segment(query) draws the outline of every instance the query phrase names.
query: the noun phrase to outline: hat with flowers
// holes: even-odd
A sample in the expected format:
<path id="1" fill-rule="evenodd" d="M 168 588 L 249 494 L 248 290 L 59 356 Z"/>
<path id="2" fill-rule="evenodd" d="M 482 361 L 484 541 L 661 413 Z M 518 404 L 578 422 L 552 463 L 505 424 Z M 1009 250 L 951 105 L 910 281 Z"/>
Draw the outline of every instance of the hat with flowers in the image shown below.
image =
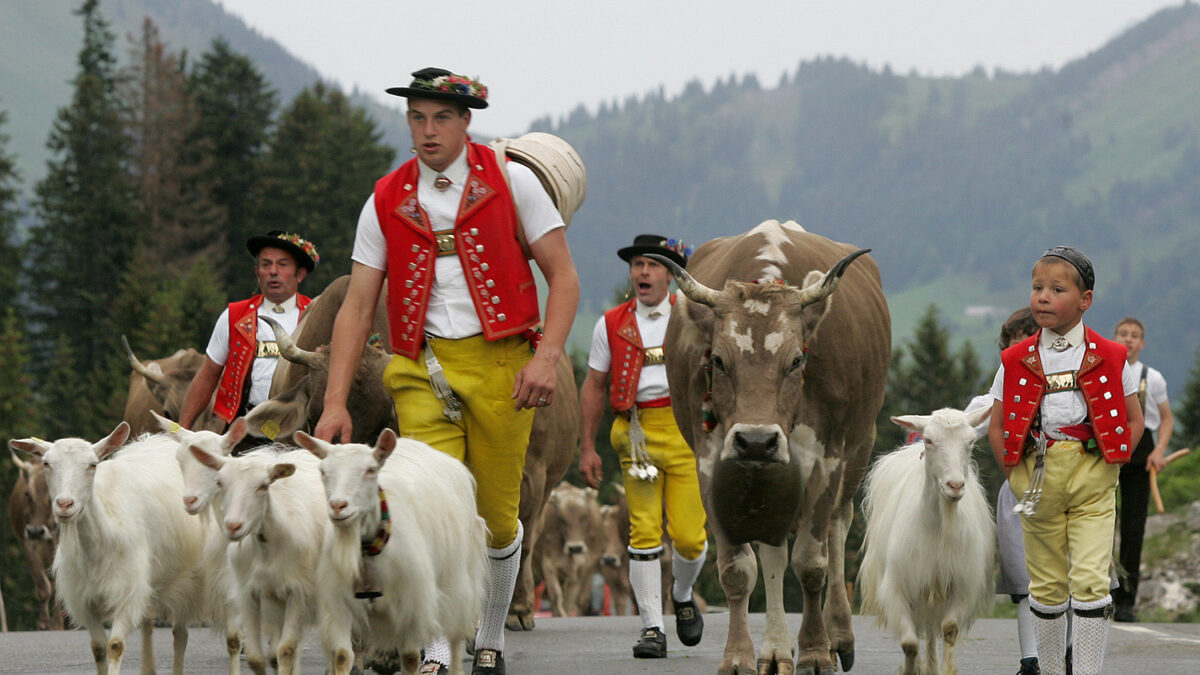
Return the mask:
<path id="1" fill-rule="evenodd" d="M 633 256 L 651 253 L 662 255 L 673 261 L 682 268 L 686 267 L 688 258 L 692 253 L 692 247 L 687 245 L 680 239 L 651 234 L 642 234 L 636 236 L 632 245 L 619 249 L 617 253 L 620 258 L 627 262 L 632 262 Z"/>
<path id="2" fill-rule="evenodd" d="M 303 267 L 311 273 L 320 260 L 319 253 L 313 244 L 299 235 L 278 230 L 273 230 L 264 235 L 257 235 L 250 237 L 247 241 L 247 247 L 252 256 L 256 257 L 263 248 L 272 247 L 287 251 L 295 257 L 297 264 Z"/>
<path id="3" fill-rule="evenodd" d="M 387 93 L 402 97 L 435 99 L 453 101 L 470 108 L 482 109 L 488 106 L 488 88 L 476 79 L 456 74 L 444 69 L 429 67 L 413 72 L 413 82 L 406 87 L 394 87 L 386 89 Z"/>

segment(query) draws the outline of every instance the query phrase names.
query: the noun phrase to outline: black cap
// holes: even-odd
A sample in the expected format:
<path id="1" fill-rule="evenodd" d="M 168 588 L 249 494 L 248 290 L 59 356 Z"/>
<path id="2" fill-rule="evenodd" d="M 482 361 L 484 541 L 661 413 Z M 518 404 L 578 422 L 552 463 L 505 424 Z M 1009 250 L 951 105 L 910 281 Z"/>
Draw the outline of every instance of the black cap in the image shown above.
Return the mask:
<path id="1" fill-rule="evenodd" d="M 631 262 L 634 256 L 652 253 L 662 255 L 672 260 L 682 268 L 686 267 L 688 258 L 692 252 L 692 248 L 684 244 L 682 240 L 653 234 L 642 234 L 636 236 L 632 245 L 619 249 L 617 253 L 620 258 L 627 262 Z"/>
<path id="2" fill-rule="evenodd" d="M 1095 276 L 1091 261 L 1078 249 L 1068 246 L 1056 246 L 1045 251 L 1042 257 L 1057 257 L 1069 263 L 1076 268 L 1082 279 L 1085 290 L 1094 290 Z"/>
<path id="3" fill-rule="evenodd" d="M 263 247 L 272 247 L 282 249 L 292 254 L 298 264 L 306 269 L 311 273 L 320 259 L 319 253 L 314 245 L 310 242 L 298 235 L 278 230 L 273 230 L 264 235 L 257 235 L 250 237 L 247 241 L 247 248 L 252 256 L 256 257 Z"/>
<path id="4" fill-rule="evenodd" d="M 469 108 L 482 109 L 488 106 L 488 88 L 476 79 L 456 74 L 444 69 L 428 67 L 412 73 L 413 81 L 406 87 L 389 87 L 386 92 L 397 96 L 444 100 L 456 102 Z"/>

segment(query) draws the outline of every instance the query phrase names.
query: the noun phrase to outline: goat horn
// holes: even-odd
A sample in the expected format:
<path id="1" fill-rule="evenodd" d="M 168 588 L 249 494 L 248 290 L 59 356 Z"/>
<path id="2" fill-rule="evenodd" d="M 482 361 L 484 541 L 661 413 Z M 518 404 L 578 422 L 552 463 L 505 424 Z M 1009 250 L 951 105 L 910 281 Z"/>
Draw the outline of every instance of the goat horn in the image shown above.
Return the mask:
<path id="1" fill-rule="evenodd" d="M 324 367 L 322 360 L 316 353 L 299 348 L 291 337 L 283 327 L 271 318 L 260 314 L 258 318 L 268 323 L 274 331 L 281 356 L 291 362 L 301 364 L 311 368 L 320 368 Z"/>
<path id="2" fill-rule="evenodd" d="M 849 265 L 860 256 L 869 253 L 871 249 L 860 249 L 838 261 L 824 276 L 821 281 L 812 284 L 800 290 L 801 296 L 801 306 L 806 306 L 819 301 L 829 296 L 836 288 Z"/>
<path id="3" fill-rule="evenodd" d="M 126 336 L 122 335 L 121 339 L 124 350 L 134 371 L 148 380 L 157 383 L 161 383 L 165 380 L 165 376 L 161 372 L 156 373 L 147 368 L 136 356 L 132 350 L 127 340 Z"/>
<path id="4" fill-rule="evenodd" d="M 719 299 L 723 296 L 723 292 L 712 289 L 697 281 L 687 272 L 673 261 L 659 254 L 647 253 L 646 256 L 667 267 L 674 277 L 680 289 L 688 299 L 713 308 Z"/>

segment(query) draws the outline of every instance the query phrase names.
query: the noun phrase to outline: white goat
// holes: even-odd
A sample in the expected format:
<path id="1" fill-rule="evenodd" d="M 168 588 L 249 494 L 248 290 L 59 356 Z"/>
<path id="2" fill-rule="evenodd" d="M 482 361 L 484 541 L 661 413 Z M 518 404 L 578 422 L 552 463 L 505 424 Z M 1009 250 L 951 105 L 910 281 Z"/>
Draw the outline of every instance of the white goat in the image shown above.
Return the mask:
<path id="1" fill-rule="evenodd" d="M 326 491 L 328 515 L 335 525 L 333 535 L 327 538 L 318 569 L 318 595 L 322 640 L 331 673 L 343 675 L 352 667 L 352 624 L 362 638 L 368 651 L 399 648 L 402 654 L 415 654 L 423 644 L 442 634 L 451 640 L 451 655 L 461 654 L 463 641 L 474 634 L 481 611 L 487 580 L 486 527 L 476 510 L 474 478 L 463 464 L 419 441 L 398 438 L 390 429 L 383 430 L 374 448 L 361 444 L 332 445 L 297 431 L 295 441 L 322 459 L 320 468 Z M 369 603 L 354 598 L 354 585 L 359 578 L 364 546 L 390 525 L 390 536 L 371 564 L 384 595 Z"/>
<path id="2" fill-rule="evenodd" d="M 188 449 L 204 465 L 216 470 L 224 517 L 222 521 L 227 539 L 238 544 L 229 548 L 248 666 L 259 675 L 267 670 L 261 641 L 264 626 L 279 635 L 273 644 L 280 674 L 299 673 L 300 646 L 305 630 L 313 621 L 316 565 L 324 539 L 330 529 L 316 459 L 309 453 L 298 449 L 273 456 L 259 452 L 236 457 L 217 456 L 193 444 Z"/>
<path id="3" fill-rule="evenodd" d="M 153 673 L 152 622 L 156 616 L 166 616 L 173 621 L 174 649 L 173 673 L 182 674 L 188 623 L 199 609 L 202 534 L 199 522 L 186 514 L 181 505 L 182 478 L 173 453 L 175 442 L 164 436 L 146 436 L 121 449 L 131 431 L 124 421 L 111 434 L 94 444 L 74 437 L 51 442 L 33 438 L 10 441 L 11 447 L 42 457 L 55 516 L 59 524 L 59 538 L 53 568 L 59 598 L 73 620 L 88 630 L 98 674 L 119 674 L 128 632 L 138 627 L 142 629 L 142 673 Z M 111 622 L 111 629 L 106 637 L 104 623 Z"/>
<path id="4" fill-rule="evenodd" d="M 195 445 L 214 455 L 227 456 L 246 435 L 245 419 L 237 418 L 224 435 L 205 430 L 193 432 L 151 410 L 151 414 L 165 433 L 177 442 L 175 456 L 183 476 L 182 504 L 185 510 L 200 519 L 203 531 L 203 561 L 201 568 L 203 578 L 205 603 L 213 630 L 224 635 L 229 661 L 228 672 L 232 675 L 239 675 L 241 650 L 240 622 L 231 568 L 228 558 L 229 539 L 224 534 L 223 515 L 219 502 L 213 499 L 217 491 L 217 472 L 202 464 L 191 453 L 190 446 Z"/>
<path id="5" fill-rule="evenodd" d="M 990 413 L 990 408 L 968 414 L 947 407 L 926 416 L 913 415 L 890 418 L 904 428 L 921 434 L 924 439 L 900 448 L 876 460 L 866 480 L 863 507 L 866 519 L 865 550 L 857 578 L 863 594 L 862 612 L 877 615 L 881 626 L 892 631 L 905 653 L 900 675 L 937 673 L 937 636 L 943 639 L 942 675 L 958 673 L 953 653 L 958 636 L 991 601 L 994 536 L 993 519 L 970 454 L 975 442 L 974 426 Z M 919 638 L 927 638 L 925 665 L 918 665 Z"/>

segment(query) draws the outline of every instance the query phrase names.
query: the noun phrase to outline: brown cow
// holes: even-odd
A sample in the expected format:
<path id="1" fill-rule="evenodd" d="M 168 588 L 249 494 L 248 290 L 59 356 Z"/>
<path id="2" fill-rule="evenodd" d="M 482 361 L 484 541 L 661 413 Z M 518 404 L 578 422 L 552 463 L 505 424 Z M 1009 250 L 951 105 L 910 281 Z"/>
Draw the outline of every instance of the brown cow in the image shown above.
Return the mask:
<path id="1" fill-rule="evenodd" d="M 533 564 L 545 584 L 545 594 L 551 605 L 551 613 L 557 617 L 586 614 L 590 606 L 592 576 L 599 571 L 600 554 L 604 544 L 600 521 L 600 509 L 594 489 L 576 487 L 568 483 L 561 483 L 552 490 L 544 511 L 541 531 L 537 539 L 533 556 Z"/>
<path id="2" fill-rule="evenodd" d="M 10 497 L 9 516 L 14 535 L 21 544 L 34 585 L 34 594 L 38 604 L 38 612 L 35 624 L 38 630 L 63 630 L 62 613 L 55 608 L 54 585 L 49 573 L 54 556 L 57 526 L 53 518 L 50 495 L 41 462 L 25 461 L 13 451 L 12 458 L 20 472 Z"/>
<path id="3" fill-rule="evenodd" d="M 522 479 L 519 518 L 525 525 L 522 549 L 522 562 L 506 625 L 511 630 L 528 630 L 534 628 L 533 581 L 530 563 L 543 508 L 552 488 L 561 480 L 573 460 L 579 437 L 579 408 L 573 368 L 565 354 L 557 366 L 557 393 L 550 405 L 536 410 Z M 292 338 L 277 335 L 282 356 L 292 363 L 279 363 L 272 384 L 272 399 L 257 406 L 246 417 L 252 434 L 265 437 L 264 424 L 278 439 L 302 428 L 310 431 L 319 419 L 323 406 L 323 393 L 327 375 L 328 353 L 317 349 L 331 341 L 333 321 L 345 297 L 349 275 L 333 281 L 309 306 Z M 367 367 L 360 366 L 348 405 L 353 421 L 355 441 L 373 444 L 382 425 L 396 427 L 393 402 L 381 386 L 382 371 L 390 355 L 379 349 L 368 347 L 363 354 Z M 386 297 L 381 293 L 373 331 L 379 334 L 383 345 L 390 345 L 385 306 Z M 314 366 L 319 375 L 308 382 Z"/>
<path id="4" fill-rule="evenodd" d="M 205 360 L 205 354 L 191 348 L 178 350 L 169 357 L 143 362 L 139 360 L 130 347 L 126 338 L 121 337 L 124 350 L 132 368 L 123 419 L 130 425 L 132 437 L 147 433 L 156 433 L 161 429 L 150 411 L 154 410 L 171 420 L 178 420 L 187 391 L 193 378 Z M 213 414 L 209 405 L 193 424 L 193 430 L 224 431 L 225 423 Z"/>
<path id="5" fill-rule="evenodd" d="M 697 457 L 701 491 L 717 543 L 719 577 L 730 606 L 729 632 L 719 673 L 792 671 L 793 657 L 782 602 L 782 574 L 788 563 L 788 534 L 797 535 L 789 561 L 803 588 L 804 608 L 794 672 L 810 675 L 835 671 L 835 653 L 845 671 L 853 666 L 854 642 L 845 583 L 844 545 L 853 512 L 853 499 L 869 460 L 890 361 L 890 319 L 876 264 L 868 257 L 850 266 L 864 251 L 807 232 L 794 223 L 767 221 L 747 233 L 706 242 L 689 261 L 687 273 L 662 257 L 656 258 L 670 267 L 687 299 L 672 314 L 666 338 L 668 378 L 678 426 Z M 747 623 L 748 600 L 758 575 L 751 542 L 758 540 L 767 592 L 767 629 L 757 662 Z"/>

